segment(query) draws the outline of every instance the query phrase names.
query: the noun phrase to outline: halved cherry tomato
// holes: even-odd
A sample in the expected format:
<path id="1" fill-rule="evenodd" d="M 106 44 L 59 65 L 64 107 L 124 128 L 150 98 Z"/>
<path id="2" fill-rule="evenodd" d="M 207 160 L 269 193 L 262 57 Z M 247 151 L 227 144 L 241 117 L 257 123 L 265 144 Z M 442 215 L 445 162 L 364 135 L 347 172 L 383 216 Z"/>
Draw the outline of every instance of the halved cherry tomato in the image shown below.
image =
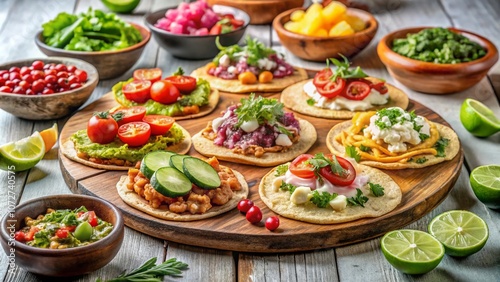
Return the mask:
<path id="1" fill-rule="evenodd" d="M 133 72 L 133 76 L 135 80 L 147 80 L 152 82 L 150 83 L 153 83 L 160 80 L 162 76 L 162 70 L 159 68 L 153 68 L 151 69 L 138 69 Z"/>
<path id="2" fill-rule="evenodd" d="M 313 84 L 318 88 L 325 86 L 327 83 L 331 81 L 330 79 L 333 74 L 332 70 L 330 68 L 326 68 L 316 73 L 315 77 L 314 75 Z"/>
<path id="3" fill-rule="evenodd" d="M 222 25 L 218 23 L 216 24 L 210 29 L 209 34 L 212 35 L 216 35 L 220 34 L 222 30 Z"/>
<path id="4" fill-rule="evenodd" d="M 35 226 L 31 226 L 29 231 L 28 232 L 25 236 L 25 241 L 32 241 L 34 239 L 34 235 L 39 231 L 41 230 L 39 228 Z"/>
<path id="5" fill-rule="evenodd" d="M 175 103 L 180 96 L 180 92 L 179 91 L 171 82 L 165 80 L 161 80 L 156 82 L 152 85 L 150 95 L 151 93 L 151 98 L 155 101 L 164 104 L 170 104 Z"/>
<path id="6" fill-rule="evenodd" d="M 89 121 L 87 125 L 87 135 L 93 143 L 106 144 L 112 142 L 115 138 L 118 131 L 118 124 L 108 112 L 101 112 L 95 114 Z"/>
<path id="7" fill-rule="evenodd" d="M 146 108 L 142 106 L 136 106 L 128 108 L 124 107 L 120 107 L 112 111 L 111 113 L 116 120 L 118 116 L 122 118 L 118 120 L 117 119 L 118 125 L 120 125 L 131 122 L 138 121 L 142 121 L 142 120 L 146 113 Z"/>
<path id="8" fill-rule="evenodd" d="M 326 83 L 323 87 L 317 87 L 317 91 L 323 96 L 329 99 L 333 98 L 341 94 L 342 93 L 346 83 L 345 80 L 346 79 L 338 78 L 337 77 L 336 81 L 330 81 Z"/>
<path id="9" fill-rule="evenodd" d="M 342 96 L 348 99 L 353 100 L 362 100 L 367 97 L 370 93 L 371 89 L 369 85 L 369 84 L 366 83 L 361 81 L 352 81 L 348 83 L 348 84 L 345 91 L 342 92 Z"/>
<path id="10" fill-rule="evenodd" d="M 124 84 L 122 88 L 123 93 L 126 98 L 126 99 L 139 103 L 143 103 L 150 99 L 151 81 L 145 80 L 133 80 L 132 82 Z"/>
<path id="11" fill-rule="evenodd" d="M 93 227 L 97 226 L 98 222 L 97 215 L 96 217 L 95 211 L 89 211 L 88 214 L 88 220 L 89 224 Z"/>
<path id="12" fill-rule="evenodd" d="M 192 77 L 193 76 L 179 75 L 174 75 L 163 79 L 173 84 L 181 93 L 186 94 L 191 93 L 192 91 L 196 89 L 197 85 L 196 78 Z"/>
<path id="13" fill-rule="evenodd" d="M 151 129 L 148 123 L 142 122 L 130 122 L 132 123 L 127 123 L 120 126 L 118 130 L 118 136 L 121 141 L 127 144 L 132 147 L 136 147 L 141 146 L 147 143 L 151 134 Z"/>
<path id="14" fill-rule="evenodd" d="M 175 121 L 173 117 L 161 115 L 148 115 L 143 117 L 143 121 L 149 124 L 151 128 L 151 134 L 154 135 L 163 135 L 167 133 L 173 125 Z"/>
<path id="15" fill-rule="evenodd" d="M 371 88 L 372 88 L 379 92 L 381 94 L 386 94 L 388 91 L 388 89 L 384 82 L 381 82 L 373 84 L 372 83 Z"/>
<path id="16" fill-rule="evenodd" d="M 244 25 L 245 22 L 243 20 L 232 18 L 234 19 L 230 19 L 230 22 L 234 29 L 236 29 Z"/>
<path id="17" fill-rule="evenodd" d="M 327 166 L 320 168 L 319 172 L 321 176 L 322 176 L 330 182 L 335 185 L 342 186 L 348 186 L 354 181 L 356 177 L 356 173 L 355 169 L 351 163 L 347 160 L 341 157 L 337 156 L 334 156 L 331 154 L 324 156 L 334 162 L 333 158 L 336 157 L 337 161 L 342 168 L 340 172 L 333 172 L 330 166 Z"/>
<path id="18" fill-rule="evenodd" d="M 302 178 L 311 178 L 315 176 L 313 166 L 307 162 L 307 161 L 315 156 L 308 154 L 301 154 L 293 160 L 289 167 L 290 172 L 295 175 Z"/>

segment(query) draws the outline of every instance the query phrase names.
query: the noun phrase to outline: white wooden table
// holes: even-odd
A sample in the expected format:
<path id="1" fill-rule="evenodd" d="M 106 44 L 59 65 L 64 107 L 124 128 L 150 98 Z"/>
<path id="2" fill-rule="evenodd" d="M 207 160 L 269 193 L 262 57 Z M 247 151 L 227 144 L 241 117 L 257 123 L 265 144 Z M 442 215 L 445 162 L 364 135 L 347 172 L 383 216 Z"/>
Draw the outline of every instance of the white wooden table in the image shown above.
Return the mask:
<path id="1" fill-rule="evenodd" d="M 439 267 L 425 275 L 417 276 L 405 275 L 390 266 L 380 250 L 380 238 L 342 247 L 307 252 L 287 254 L 257 254 L 208 249 L 183 245 L 157 239 L 127 228 L 122 248 L 113 261 L 103 268 L 86 276 L 73 278 L 72 281 L 95 281 L 97 277 L 110 278 L 138 266 L 151 257 L 157 257 L 159 261 L 174 257 L 189 264 L 189 268 L 180 279 L 165 278 L 170 281 L 414 281 L 500 281 L 500 212 L 488 209 L 476 199 L 469 186 L 469 172 L 479 165 L 500 163 L 500 133 L 485 139 L 474 138 L 462 126 L 459 119 L 460 106 L 465 98 L 474 98 L 490 106 L 500 117 L 500 64 L 496 65 L 479 84 L 463 92 L 444 96 L 422 94 L 410 90 L 392 79 L 376 55 L 376 46 L 379 39 L 390 31 L 409 26 L 453 26 L 472 31 L 487 37 L 500 47 L 500 1 L 496 0 L 362 0 L 372 8 L 380 24 L 377 36 L 365 50 L 353 59 L 353 64 L 362 66 L 372 76 L 381 77 L 401 88 L 413 99 L 423 104 L 439 114 L 450 124 L 460 137 L 465 155 L 465 162 L 458 180 L 448 197 L 433 211 L 405 228 L 425 230 L 430 219 L 442 212 L 454 209 L 465 209 L 476 213 L 486 221 L 490 230 L 490 238 L 482 251 L 466 258 L 456 258 L 445 256 Z M 71 13 L 85 11 L 90 6 L 100 9 L 105 9 L 100 0 L 0 0 L 0 62 L 45 56 L 34 45 L 34 35 L 41 28 L 41 24 L 55 17 L 59 12 L 66 11 Z M 71 193 L 64 181 L 58 163 L 58 150 L 54 147 L 34 169 L 16 174 L 16 194 L 18 202 L 52 194 Z M 152 38 L 140 60 L 133 68 L 119 78 L 100 81 L 87 104 L 99 98 L 110 90 L 112 85 L 131 76 L 135 68 L 159 67 L 168 74 L 181 65 L 187 73 L 208 61 L 188 61 L 175 58 L 163 51 Z M 0 110 L 0 145 L 29 135 L 35 130 L 42 130 L 57 122 L 61 130 L 67 118 L 54 121 L 32 121 L 22 120 Z M 293 56 L 284 49 L 270 26 L 249 26 L 247 34 L 257 37 L 265 43 L 284 53 L 292 64 L 310 69 L 320 69 L 324 65 L 303 61 Z M 18 268 L 8 269 L 8 257 L 3 252 L 0 256 L 0 277 L 5 281 L 53 281 L 53 279 L 40 277 Z M 121 15 L 124 19 L 142 24 L 145 13 L 176 4 L 179 0 L 163 1 L 143 0 L 133 15 Z M 2 215 L 7 212 L 7 173 L 0 170 L 0 211 Z"/>

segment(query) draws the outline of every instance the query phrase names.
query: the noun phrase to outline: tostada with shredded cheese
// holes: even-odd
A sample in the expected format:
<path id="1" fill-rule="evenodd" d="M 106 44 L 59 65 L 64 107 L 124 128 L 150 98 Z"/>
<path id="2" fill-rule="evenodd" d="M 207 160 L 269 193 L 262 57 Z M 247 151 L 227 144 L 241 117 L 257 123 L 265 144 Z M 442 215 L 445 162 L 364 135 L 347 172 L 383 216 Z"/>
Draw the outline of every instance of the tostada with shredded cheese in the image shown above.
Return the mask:
<path id="1" fill-rule="evenodd" d="M 354 159 L 328 154 L 319 153 L 314 155 L 306 154 L 300 155 L 291 162 L 275 167 L 262 178 L 259 187 L 259 195 L 263 202 L 272 210 L 282 216 L 296 220 L 319 224 L 333 224 L 352 221 L 362 218 L 381 216 L 391 211 L 401 203 L 402 193 L 398 184 L 388 175 L 377 169 L 358 164 Z"/>
<path id="2" fill-rule="evenodd" d="M 193 147 L 201 154 L 207 156 L 215 156 L 221 160 L 267 167 L 280 164 L 290 160 L 300 154 L 304 153 L 316 142 L 317 134 L 313 124 L 303 119 L 296 118 L 294 114 L 283 110 L 283 104 L 277 100 L 251 94 L 248 98 L 242 98 L 239 104 L 232 105 L 226 109 L 222 115 L 209 122 L 203 130 L 193 136 Z"/>
<path id="3" fill-rule="evenodd" d="M 122 176 L 116 186 L 119 195 L 124 202 L 137 209 L 158 218 L 175 221 L 193 221 L 213 217 L 235 208 L 241 199 L 247 198 L 249 191 L 248 185 L 242 174 L 228 167 L 219 164 L 217 158 L 212 158 L 205 160 L 175 153 L 166 151 L 157 151 L 147 154 L 135 168 L 131 168 L 126 176 Z"/>
<path id="4" fill-rule="evenodd" d="M 412 112 L 408 112 L 398 107 L 394 107 L 371 112 L 356 113 L 352 120 L 343 122 L 336 125 L 330 130 L 327 136 L 327 145 L 330 151 L 335 154 L 345 154 L 349 156 L 353 154 L 360 154 L 360 164 L 379 168 L 388 169 L 422 168 L 453 159 L 458 153 L 460 149 L 460 143 L 457 135 L 450 127 L 430 121 Z"/>
<path id="5" fill-rule="evenodd" d="M 284 89 L 281 95 L 281 101 L 287 107 L 297 112 L 311 116 L 333 119 L 351 119 L 356 112 L 371 110 L 375 110 L 388 107 L 398 107 L 406 109 L 409 103 L 409 98 L 404 92 L 380 79 L 369 77 L 359 66 L 354 69 L 349 69 L 349 62 L 345 57 L 343 63 L 335 59 L 331 59 L 327 60 L 327 67 L 320 71 L 311 79 L 294 84 Z M 330 61 L 337 67 L 333 71 L 329 65 Z"/>
<path id="6" fill-rule="evenodd" d="M 307 79 L 307 74 L 305 70 L 300 68 L 295 68 L 286 62 L 283 56 L 254 38 L 247 37 L 245 46 L 234 45 L 228 46 L 221 46 L 217 39 L 216 43 L 221 52 L 208 64 L 193 71 L 191 75 L 195 77 L 207 80 L 211 86 L 221 91 L 232 93 L 247 94 L 254 92 L 279 92 L 288 86 L 297 82 Z"/>

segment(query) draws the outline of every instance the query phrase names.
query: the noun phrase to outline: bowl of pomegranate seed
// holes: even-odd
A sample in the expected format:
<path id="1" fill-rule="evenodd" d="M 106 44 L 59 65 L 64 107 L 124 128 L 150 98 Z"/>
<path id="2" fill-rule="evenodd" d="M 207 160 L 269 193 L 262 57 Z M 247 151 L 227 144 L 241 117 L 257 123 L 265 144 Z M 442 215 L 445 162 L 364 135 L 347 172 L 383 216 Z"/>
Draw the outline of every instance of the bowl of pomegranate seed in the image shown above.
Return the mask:
<path id="1" fill-rule="evenodd" d="M 164 9 L 150 13 L 145 18 L 146 25 L 151 31 L 153 36 L 160 46 L 176 57 L 195 60 L 212 58 L 219 53 L 216 42 L 218 41 L 222 46 L 236 45 L 243 36 L 250 21 L 248 14 L 239 9 L 227 6 L 219 5 L 215 5 L 211 7 L 203 0 L 189 3 L 182 2 L 177 6 Z"/>
<path id="2" fill-rule="evenodd" d="M 45 120 L 61 118 L 73 112 L 86 102 L 91 95 L 99 80 L 98 72 L 94 66 L 82 60 L 62 57 L 48 57 L 46 58 L 37 58 L 8 62 L 0 65 L 0 109 L 18 117 L 31 120 Z"/>

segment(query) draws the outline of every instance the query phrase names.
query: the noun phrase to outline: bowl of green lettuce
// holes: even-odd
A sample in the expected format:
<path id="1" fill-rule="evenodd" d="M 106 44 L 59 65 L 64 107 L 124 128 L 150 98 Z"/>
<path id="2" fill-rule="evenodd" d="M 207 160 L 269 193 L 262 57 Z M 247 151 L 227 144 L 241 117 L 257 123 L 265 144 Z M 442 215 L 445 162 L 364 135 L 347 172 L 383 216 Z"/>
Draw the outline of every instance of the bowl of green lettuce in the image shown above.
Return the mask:
<path id="1" fill-rule="evenodd" d="M 138 60 L 151 36 L 149 30 L 137 24 L 125 22 L 114 13 L 108 13 L 90 8 L 87 12 L 83 12 L 79 14 L 60 13 L 53 19 L 41 25 L 43 29 L 35 35 L 35 41 L 38 48 L 45 54 L 49 56 L 71 57 L 83 60 L 95 66 L 98 71 L 100 79 L 107 79 L 117 77 L 129 70 Z"/>

